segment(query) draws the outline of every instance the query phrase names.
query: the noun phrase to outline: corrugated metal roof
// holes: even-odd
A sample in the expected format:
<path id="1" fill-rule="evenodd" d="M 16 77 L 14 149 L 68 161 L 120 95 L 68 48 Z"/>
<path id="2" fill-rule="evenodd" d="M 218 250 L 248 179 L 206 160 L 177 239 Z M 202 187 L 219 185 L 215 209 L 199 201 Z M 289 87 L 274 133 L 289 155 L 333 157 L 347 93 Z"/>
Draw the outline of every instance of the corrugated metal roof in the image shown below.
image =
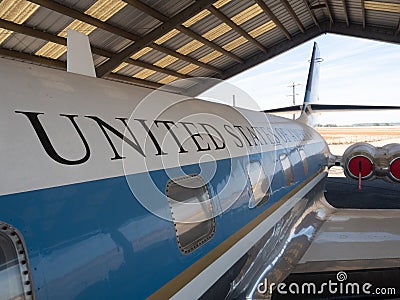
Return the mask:
<path id="1" fill-rule="evenodd" d="M 94 62 L 95 66 L 100 64 L 104 62 L 105 60 L 105 58 L 101 56 L 94 54 L 93 57 Z"/>
<path id="2" fill-rule="evenodd" d="M 5 48 L 14 50 L 19 52 L 23 52 L 31 54 L 33 54 L 47 42 L 45 41 L 17 33 L 13 33 L 8 39 L 3 42 L 2 46 Z"/>
<path id="3" fill-rule="evenodd" d="M 185 75 L 194 76 L 213 76 L 222 77 L 231 76 L 253 65 L 252 59 L 257 55 L 259 62 L 263 59 L 261 49 L 228 25 L 222 17 L 217 14 L 218 11 L 228 18 L 268 50 L 265 59 L 281 52 L 286 43 L 290 42 L 284 31 L 287 30 L 291 39 L 296 39 L 295 44 L 302 42 L 305 37 L 327 32 L 332 32 L 367 37 L 369 32 L 375 38 L 381 34 L 383 40 L 399 43 L 400 0 L 379 0 L 373 1 L 345 0 L 346 10 L 342 0 L 328 0 L 329 9 L 324 5 L 325 1 L 293 0 L 263 0 L 268 9 L 273 13 L 272 19 L 254 0 L 182 0 L 140 0 L 148 6 L 150 11 L 143 11 L 120 0 L 58 0 L 52 4 L 61 4 L 76 11 L 78 19 L 73 18 L 61 8 L 46 8 L 46 2 L 21 0 L 3 0 L 0 4 L 0 20 L 11 22 L 17 32 L 10 31 L 10 23 L 4 23 L 0 31 L 1 47 L 15 52 L 3 52 L 17 59 L 30 59 L 22 54 L 43 55 L 52 59 L 46 60 L 35 59 L 36 63 L 47 64 L 53 61 L 66 61 L 65 46 L 47 42 L 46 39 L 64 43 L 59 37 L 65 38 L 66 28 L 74 28 L 89 35 L 91 45 L 98 50 L 93 56 L 96 67 L 103 67 L 117 58 L 109 59 L 98 54 L 102 50 L 108 51 L 106 56 L 112 56 L 135 44 L 134 41 L 147 37 L 151 31 L 154 37 L 134 52 L 117 62 L 120 67 L 114 68 L 115 72 L 126 77 L 128 83 L 130 77 L 142 79 L 144 85 L 154 82 L 167 83 Z M 199 2 L 213 6 L 218 10 L 215 15 L 212 10 L 199 8 Z M 179 26 L 187 27 L 192 32 L 191 36 L 181 30 Z M 82 22 L 87 14 L 95 19 Z M 174 26 L 166 23 L 162 26 L 166 16 Z M 365 20 L 363 16 L 362 3 L 364 3 Z M 278 24 L 274 24 L 273 17 L 279 20 Z M 296 22 L 296 18 L 301 22 L 301 29 Z M 125 63 L 129 57 L 134 58 L 129 63 Z M 330 23 L 329 10 L 334 22 Z M 232 52 L 236 57 L 229 55 L 225 51 Z M 185 17 L 175 22 L 183 13 Z M 291 14 L 291 9 L 295 14 L 295 19 Z M 205 43 L 202 38 L 210 41 Z M 310 11 L 315 15 L 315 21 Z M 169 29 L 163 30 L 164 25 Z M 34 30 L 27 31 L 26 27 Z"/>
<path id="4" fill-rule="evenodd" d="M 164 46 L 175 50 L 180 48 L 189 43 L 194 39 L 182 33 L 178 33 L 178 34 L 174 36 L 167 41 L 162 44 Z"/>
<path id="5" fill-rule="evenodd" d="M 175 15 L 194 2 L 193 0 L 168 1 L 162 0 L 144 0 L 146 1 L 141 1 L 143 2 L 166 15 L 166 16 L 171 17 Z"/>
<path id="6" fill-rule="evenodd" d="M 397 13 L 385 12 L 378 12 L 367 10 L 366 13 L 366 17 L 369 23 L 375 25 L 379 24 L 381 26 L 388 28 L 394 28 L 397 26 L 396 21 L 397 23 L 399 19 Z"/>
<path id="7" fill-rule="evenodd" d="M 122 37 L 112 34 L 101 29 L 97 28 L 89 35 L 89 37 L 91 45 L 100 48 L 113 52 L 117 52 L 122 50 L 123 49 L 127 46 L 133 43 L 132 41 Z"/>
<path id="8" fill-rule="evenodd" d="M 135 74 L 145 69 L 142 68 L 137 66 L 130 65 L 130 64 L 120 70 L 118 73 L 119 74 L 132 77 L 132 74 Z"/>
<path id="9" fill-rule="evenodd" d="M 166 77 L 164 74 L 157 72 L 155 73 L 154 74 L 149 76 L 148 78 L 147 76 L 147 80 L 154 82 L 157 82 L 161 80 Z"/>
<path id="10" fill-rule="evenodd" d="M 108 23 L 123 29 L 130 32 L 140 35 L 144 35 L 146 34 L 161 24 L 161 22 L 157 20 L 143 12 L 127 4 L 124 8 L 119 11 L 108 20 Z"/>
<path id="11" fill-rule="evenodd" d="M 80 11 L 84 11 L 86 10 L 96 2 L 96 0 L 83 0 L 85 1 L 77 0 L 58 0 L 56 2 L 68 7 L 79 10 Z"/>
<path id="12" fill-rule="evenodd" d="M 44 7 L 40 7 L 24 24 L 31 27 L 35 28 L 39 28 L 43 31 L 51 33 L 57 34 L 64 28 L 74 20 L 69 17 L 50 10 Z"/>
<path id="13" fill-rule="evenodd" d="M 348 11 L 349 19 L 351 23 L 360 24 L 362 24 L 362 19 L 361 2 L 359 1 L 355 1 L 351 0 L 346 2 Z"/>
<path id="14" fill-rule="evenodd" d="M 344 8 L 342 3 L 336 2 L 332 2 L 330 6 L 331 12 L 334 18 L 342 22 L 346 22 L 346 18 Z"/>

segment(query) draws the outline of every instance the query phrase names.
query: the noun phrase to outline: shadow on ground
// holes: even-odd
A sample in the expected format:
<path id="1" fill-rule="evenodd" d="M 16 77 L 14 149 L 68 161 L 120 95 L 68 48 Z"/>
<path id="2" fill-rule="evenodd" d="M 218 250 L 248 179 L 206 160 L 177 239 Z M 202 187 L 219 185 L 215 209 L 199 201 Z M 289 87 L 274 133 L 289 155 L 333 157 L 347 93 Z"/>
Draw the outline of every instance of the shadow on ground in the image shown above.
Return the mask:
<path id="1" fill-rule="evenodd" d="M 328 177 L 326 185 L 326 189 L 325 196 L 328 202 L 333 206 L 339 208 L 349 208 L 372 209 L 400 209 L 400 184 L 389 183 L 380 179 L 376 180 L 363 182 L 361 191 L 358 191 L 358 181 L 340 177 Z"/>

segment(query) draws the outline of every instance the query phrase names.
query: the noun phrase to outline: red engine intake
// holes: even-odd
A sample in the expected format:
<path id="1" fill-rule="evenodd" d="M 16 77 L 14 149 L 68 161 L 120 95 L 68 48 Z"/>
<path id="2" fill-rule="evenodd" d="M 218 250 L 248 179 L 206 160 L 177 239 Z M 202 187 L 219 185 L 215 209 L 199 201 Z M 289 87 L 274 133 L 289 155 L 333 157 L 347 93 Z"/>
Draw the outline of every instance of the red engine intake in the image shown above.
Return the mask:
<path id="1" fill-rule="evenodd" d="M 348 170 L 351 175 L 355 178 L 358 178 L 361 173 L 361 178 L 364 179 L 371 177 L 373 174 L 373 163 L 368 157 L 361 155 L 358 155 L 351 157 L 348 163 Z"/>
<path id="2" fill-rule="evenodd" d="M 391 182 L 400 183 L 400 144 L 394 143 L 386 145 L 385 146 L 381 148 L 386 150 L 387 156 L 387 162 L 388 170 L 387 174 L 386 179 L 387 180 Z"/>
<path id="3" fill-rule="evenodd" d="M 356 180 L 361 178 L 363 180 L 380 178 L 393 183 L 400 183 L 400 144 L 389 144 L 382 147 L 375 147 L 367 143 L 356 143 L 348 148 L 343 155 L 341 164 L 344 169 L 344 174 L 348 177 Z"/>
<path id="4" fill-rule="evenodd" d="M 342 158 L 342 164 L 346 177 L 354 179 L 359 179 L 360 175 L 362 180 L 371 179 L 374 175 L 374 158 L 376 150 L 374 146 L 366 143 L 358 143 L 349 147 L 345 152 Z"/>
<path id="5" fill-rule="evenodd" d="M 394 159 L 390 162 L 389 171 L 389 175 L 391 179 L 397 182 L 400 182 L 400 157 Z"/>

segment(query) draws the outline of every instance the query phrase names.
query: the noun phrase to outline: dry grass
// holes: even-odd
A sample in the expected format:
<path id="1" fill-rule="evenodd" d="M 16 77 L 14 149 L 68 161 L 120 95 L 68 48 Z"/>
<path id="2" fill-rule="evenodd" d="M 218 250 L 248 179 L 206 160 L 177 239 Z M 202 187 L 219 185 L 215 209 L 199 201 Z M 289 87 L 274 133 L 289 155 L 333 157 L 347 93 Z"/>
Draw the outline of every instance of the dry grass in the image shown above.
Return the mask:
<path id="1" fill-rule="evenodd" d="M 335 144 L 347 144 L 359 142 L 373 142 L 383 140 L 396 138 L 400 138 L 400 126 L 362 126 L 358 127 L 317 127 L 316 130 L 324 137 L 328 144 L 334 145 Z"/>

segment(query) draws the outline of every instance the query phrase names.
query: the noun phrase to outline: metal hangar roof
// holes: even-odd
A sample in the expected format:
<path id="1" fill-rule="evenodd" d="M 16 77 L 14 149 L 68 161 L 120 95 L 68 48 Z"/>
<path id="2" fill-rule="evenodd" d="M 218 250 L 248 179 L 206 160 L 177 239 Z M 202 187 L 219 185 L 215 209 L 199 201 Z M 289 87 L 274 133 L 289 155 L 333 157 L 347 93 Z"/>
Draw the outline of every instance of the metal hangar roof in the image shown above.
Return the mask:
<path id="1" fill-rule="evenodd" d="M 381 1 L 352 0 L 149 0 L 30 0 L 3 0 L 0 4 L 0 56 L 12 58 L 58 68 L 66 68 L 66 29 L 73 29 L 89 35 L 97 76 L 120 81 L 156 88 L 181 78 L 204 77 L 228 78 L 323 33 L 335 33 L 361 37 L 396 43 L 400 43 L 400 0 Z"/>

